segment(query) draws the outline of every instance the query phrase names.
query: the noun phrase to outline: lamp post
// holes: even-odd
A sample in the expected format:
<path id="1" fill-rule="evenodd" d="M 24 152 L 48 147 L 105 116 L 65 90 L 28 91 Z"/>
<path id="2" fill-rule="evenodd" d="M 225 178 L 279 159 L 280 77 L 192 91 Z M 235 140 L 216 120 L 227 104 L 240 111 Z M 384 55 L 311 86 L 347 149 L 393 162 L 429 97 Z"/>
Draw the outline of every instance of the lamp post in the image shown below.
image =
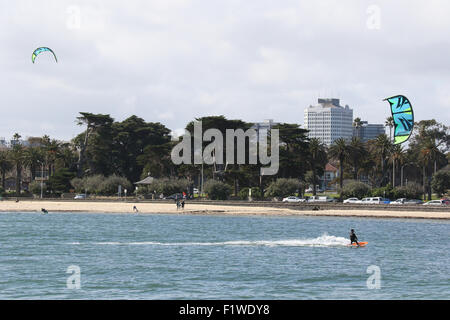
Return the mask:
<path id="1" fill-rule="evenodd" d="M 41 174 L 40 191 L 41 191 L 40 194 L 40 199 L 43 199 L 43 181 L 44 177 L 43 179 L 44 171 L 44 166 L 43 162 L 39 161 L 38 162 L 40 165 L 41 163 Z"/>
<path id="2" fill-rule="evenodd" d="M 410 163 L 407 163 L 401 166 L 401 186 L 403 186 L 403 168 L 406 166 L 412 164 L 416 164 L 412 162 L 408 162 Z"/>
<path id="3" fill-rule="evenodd" d="M 204 173 L 203 160 L 202 158 L 201 169 L 201 183 L 200 198 L 203 196 L 204 190 Z"/>

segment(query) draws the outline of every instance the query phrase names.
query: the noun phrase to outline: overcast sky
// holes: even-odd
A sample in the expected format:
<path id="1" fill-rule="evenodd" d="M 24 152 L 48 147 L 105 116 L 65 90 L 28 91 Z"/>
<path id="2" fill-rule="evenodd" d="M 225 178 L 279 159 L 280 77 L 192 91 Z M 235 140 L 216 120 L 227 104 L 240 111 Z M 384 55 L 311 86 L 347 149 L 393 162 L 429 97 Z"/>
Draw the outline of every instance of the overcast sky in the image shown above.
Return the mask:
<path id="1" fill-rule="evenodd" d="M 24 137 L 48 135 L 60 139 L 70 139 L 83 130 L 74 123 L 79 111 L 109 114 L 119 122 L 134 114 L 150 122 L 160 122 L 177 132 L 196 117 L 216 115 L 253 122 L 271 119 L 282 122 L 303 124 L 303 109 L 317 102 L 318 97 L 335 97 L 354 109 L 354 115 L 373 123 L 382 123 L 390 115 L 388 105 L 383 99 L 398 94 L 404 94 L 411 100 L 417 121 L 434 118 L 446 125 L 450 123 L 450 1 L 348 1 L 184 0 L 70 1 L 0 0 L 0 38 L 2 45 L 0 52 L 0 137 L 11 138 L 16 131 Z M 46 45 L 55 51 L 59 60 L 56 64 L 50 54 L 41 54 L 34 65 L 30 60 L 33 49 Z"/>

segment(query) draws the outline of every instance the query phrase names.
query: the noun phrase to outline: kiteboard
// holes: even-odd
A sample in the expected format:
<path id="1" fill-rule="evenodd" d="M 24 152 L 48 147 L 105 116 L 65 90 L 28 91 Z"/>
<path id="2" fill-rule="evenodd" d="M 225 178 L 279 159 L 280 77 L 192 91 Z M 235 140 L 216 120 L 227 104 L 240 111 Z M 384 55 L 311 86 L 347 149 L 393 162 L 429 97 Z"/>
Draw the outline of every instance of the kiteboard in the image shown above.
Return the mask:
<path id="1" fill-rule="evenodd" d="M 359 247 L 363 247 L 367 245 L 369 243 L 367 242 L 358 242 L 359 244 Z M 353 244 L 349 244 L 346 246 L 351 247 L 358 247 L 358 245 L 355 243 L 351 243 Z"/>

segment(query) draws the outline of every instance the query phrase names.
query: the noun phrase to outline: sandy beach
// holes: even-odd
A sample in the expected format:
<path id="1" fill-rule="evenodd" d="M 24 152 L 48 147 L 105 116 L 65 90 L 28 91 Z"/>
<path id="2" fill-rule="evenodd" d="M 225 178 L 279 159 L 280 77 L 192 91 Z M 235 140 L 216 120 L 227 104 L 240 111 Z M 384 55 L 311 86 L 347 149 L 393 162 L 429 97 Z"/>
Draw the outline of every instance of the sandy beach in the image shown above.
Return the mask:
<path id="1" fill-rule="evenodd" d="M 98 213 L 126 213 L 135 214 L 132 207 L 136 206 L 140 214 L 194 214 L 217 215 L 263 215 L 284 216 L 288 215 L 319 216 L 375 217 L 386 218 L 409 218 L 442 219 L 450 219 L 450 212 L 412 211 L 400 211 L 362 210 L 335 210 L 331 209 L 318 211 L 306 210 L 298 210 L 287 208 L 281 208 L 250 206 L 206 204 L 186 203 L 185 209 L 177 209 L 174 203 L 105 202 L 71 201 L 35 201 L 25 200 L 20 202 L 10 201 L 4 201 L 0 202 L 0 212 L 40 212 L 43 207 L 49 212 L 75 212 Z"/>

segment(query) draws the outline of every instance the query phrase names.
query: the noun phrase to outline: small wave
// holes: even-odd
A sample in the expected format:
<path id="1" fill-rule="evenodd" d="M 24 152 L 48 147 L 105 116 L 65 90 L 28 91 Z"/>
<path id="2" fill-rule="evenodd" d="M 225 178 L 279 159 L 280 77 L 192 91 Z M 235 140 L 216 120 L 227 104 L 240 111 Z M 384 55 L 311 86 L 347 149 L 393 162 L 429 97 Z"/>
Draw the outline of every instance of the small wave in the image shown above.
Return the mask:
<path id="1" fill-rule="evenodd" d="M 319 237 L 307 239 L 270 240 L 256 240 L 254 241 L 242 240 L 219 242 L 170 242 L 166 243 L 162 242 L 147 241 L 141 242 L 94 242 L 95 245 L 118 245 L 124 246 L 128 245 L 133 246 L 151 245 L 156 246 L 266 246 L 273 247 L 278 246 L 301 247 L 309 246 L 310 247 L 321 247 L 344 246 L 349 245 L 349 240 L 345 238 L 341 237 L 332 236 L 325 234 Z M 73 242 L 72 244 L 80 245 L 80 242 Z"/>

